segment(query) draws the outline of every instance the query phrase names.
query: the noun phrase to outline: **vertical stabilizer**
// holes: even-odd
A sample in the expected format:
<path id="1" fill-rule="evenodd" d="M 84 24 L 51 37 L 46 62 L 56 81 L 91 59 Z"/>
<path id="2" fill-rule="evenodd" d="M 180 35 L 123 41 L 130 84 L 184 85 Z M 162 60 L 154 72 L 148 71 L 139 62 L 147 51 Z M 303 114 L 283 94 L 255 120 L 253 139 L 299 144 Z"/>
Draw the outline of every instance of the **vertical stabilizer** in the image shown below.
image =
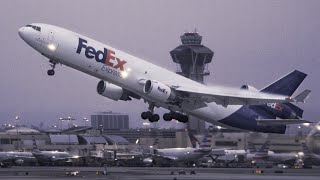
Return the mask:
<path id="1" fill-rule="evenodd" d="M 212 141 L 212 137 L 213 137 L 211 132 L 207 132 L 204 136 L 200 145 L 200 148 L 203 149 L 210 149 L 211 147 Z"/>
<path id="2" fill-rule="evenodd" d="M 294 71 L 283 77 L 261 90 L 261 92 L 277 94 L 288 96 L 291 96 L 300 85 L 306 77 L 308 75 L 304 73 L 297 70 L 294 70 Z"/>

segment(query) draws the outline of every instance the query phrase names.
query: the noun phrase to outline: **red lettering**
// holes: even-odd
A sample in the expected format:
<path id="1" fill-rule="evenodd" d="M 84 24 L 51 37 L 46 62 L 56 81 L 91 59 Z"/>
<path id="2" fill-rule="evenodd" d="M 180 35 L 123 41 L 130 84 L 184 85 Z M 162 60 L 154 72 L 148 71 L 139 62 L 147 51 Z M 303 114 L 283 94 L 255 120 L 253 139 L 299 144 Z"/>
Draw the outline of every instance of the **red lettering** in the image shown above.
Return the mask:
<path id="1" fill-rule="evenodd" d="M 275 109 L 279 111 L 282 111 L 283 109 L 283 107 L 281 105 L 277 104 L 276 103 Z"/>
<path id="2" fill-rule="evenodd" d="M 123 60 L 122 62 L 119 58 L 116 58 L 118 64 L 115 66 L 114 67 L 115 69 L 120 68 L 121 71 L 124 71 L 124 67 L 123 67 L 126 62 L 127 64 L 127 62 Z"/>
<path id="3" fill-rule="evenodd" d="M 110 60 L 115 60 L 115 57 L 113 55 L 116 53 L 114 51 L 108 50 L 107 51 L 107 55 L 105 64 L 109 66 L 113 67 L 113 63 L 110 62 Z"/>

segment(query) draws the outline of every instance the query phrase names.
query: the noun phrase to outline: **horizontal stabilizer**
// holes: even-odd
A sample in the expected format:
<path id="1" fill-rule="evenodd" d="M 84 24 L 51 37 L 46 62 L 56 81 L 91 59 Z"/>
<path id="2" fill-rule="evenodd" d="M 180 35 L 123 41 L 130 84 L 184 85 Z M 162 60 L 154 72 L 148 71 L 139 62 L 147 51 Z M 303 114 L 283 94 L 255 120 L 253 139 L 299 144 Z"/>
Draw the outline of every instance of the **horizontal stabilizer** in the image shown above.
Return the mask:
<path id="1" fill-rule="evenodd" d="M 259 125 L 265 126 L 278 125 L 285 125 L 296 124 L 309 123 L 313 123 L 311 122 L 306 120 L 300 119 L 257 119 L 258 126 Z"/>
<path id="2" fill-rule="evenodd" d="M 311 92 L 312 91 L 307 89 L 305 90 L 294 98 L 295 101 L 298 102 L 303 102 L 304 104 L 305 101 L 309 96 Z"/>

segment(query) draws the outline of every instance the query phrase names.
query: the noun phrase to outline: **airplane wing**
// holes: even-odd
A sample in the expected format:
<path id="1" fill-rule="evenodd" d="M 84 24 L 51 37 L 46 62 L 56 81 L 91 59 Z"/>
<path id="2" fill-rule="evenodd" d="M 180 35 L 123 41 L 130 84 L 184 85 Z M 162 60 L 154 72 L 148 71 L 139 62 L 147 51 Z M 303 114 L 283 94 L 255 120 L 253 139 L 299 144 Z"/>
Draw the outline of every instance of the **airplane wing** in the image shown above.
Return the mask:
<path id="1" fill-rule="evenodd" d="M 276 103 L 293 102 L 297 101 L 293 98 L 289 97 L 280 95 L 272 94 L 265 93 L 257 91 L 251 91 L 238 89 L 234 89 L 222 87 L 203 87 L 205 86 L 197 87 L 193 87 L 177 86 L 172 88 L 183 96 L 183 99 L 195 102 L 201 101 L 207 103 L 214 102 L 225 107 L 229 105 L 254 105 L 270 103 Z"/>
<path id="2" fill-rule="evenodd" d="M 212 149 L 210 153 L 210 155 L 221 156 L 225 155 L 226 154 L 226 150 L 230 149 L 228 148 L 222 148 L 218 149 Z"/>
<path id="3" fill-rule="evenodd" d="M 213 150 L 210 154 L 210 155 L 221 156 L 225 155 L 225 151 L 223 150 Z"/>
<path id="4" fill-rule="evenodd" d="M 156 160 L 160 160 L 173 161 L 177 161 L 178 159 L 178 158 L 174 156 L 170 156 L 156 155 L 152 155 L 152 157 Z"/>
<path id="5" fill-rule="evenodd" d="M 313 123 L 311 122 L 306 120 L 300 119 L 257 119 L 256 118 L 258 125 L 266 126 L 273 125 L 285 125 L 296 124 L 309 123 Z"/>

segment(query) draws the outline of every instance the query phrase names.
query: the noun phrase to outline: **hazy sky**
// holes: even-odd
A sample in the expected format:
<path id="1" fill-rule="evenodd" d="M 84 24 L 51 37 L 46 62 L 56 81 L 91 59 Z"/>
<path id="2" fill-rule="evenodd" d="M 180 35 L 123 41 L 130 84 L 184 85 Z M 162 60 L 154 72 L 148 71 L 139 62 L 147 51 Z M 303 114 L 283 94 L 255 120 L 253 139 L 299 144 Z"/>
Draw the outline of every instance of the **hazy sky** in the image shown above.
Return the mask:
<path id="1" fill-rule="evenodd" d="M 47 71 L 50 67 L 47 59 L 31 48 L 19 37 L 17 31 L 20 27 L 30 23 L 37 22 L 52 24 L 78 32 L 161 66 L 176 71 L 176 66 L 170 58 L 169 51 L 180 44 L 180 35 L 185 31 L 192 31 L 195 27 L 203 37 L 203 43 L 215 52 L 213 62 L 210 66 L 211 76 L 207 78 L 208 84 L 218 83 L 230 86 L 239 87 L 243 84 L 251 84 L 259 89 L 295 69 L 303 71 L 309 75 L 298 90 L 300 92 L 307 88 L 313 91 L 306 104 L 301 105 L 305 110 L 305 117 L 310 120 L 317 121 L 319 108 L 320 42 L 320 1 L 301 1 L 288 0 L 274 1 L 270 0 L 234 1 L 223 0 L 219 1 L 148 1 L 118 1 L 57 0 L 53 1 L 39 0 L 18 1 L 14 0 L 0 0 L 0 43 L 1 62 L 0 69 L 0 123 L 8 122 L 17 114 L 22 116 L 22 120 L 26 123 L 33 121 L 48 120 L 50 125 L 58 116 L 86 116 L 93 112 L 110 110 L 119 112 L 123 111 L 129 113 L 133 119 L 139 119 L 140 112 L 146 110 L 147 105 L 141 102 L 114 102 L 97 94 L 96 85 L 99 80 L 64 66 L 57 66 L 55 77 L 47 77 Z M 136 121 L 142 124 L 142 119 Z"/>

